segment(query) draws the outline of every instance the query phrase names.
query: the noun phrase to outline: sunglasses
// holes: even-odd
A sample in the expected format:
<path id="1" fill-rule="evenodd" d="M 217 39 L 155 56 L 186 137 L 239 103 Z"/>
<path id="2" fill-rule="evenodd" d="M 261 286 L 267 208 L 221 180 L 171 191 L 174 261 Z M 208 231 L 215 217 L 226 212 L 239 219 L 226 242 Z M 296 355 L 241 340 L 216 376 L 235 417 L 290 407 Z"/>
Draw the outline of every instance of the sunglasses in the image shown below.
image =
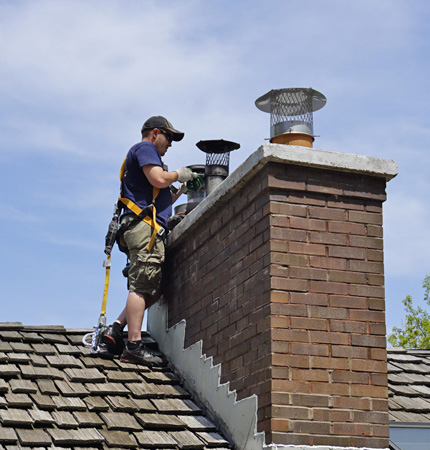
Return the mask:
<path id="1" fill-rule="evenodd" d="M 163 133 L 166 137 L 166 138 L 170 144 L 172 143 L 173 139 L 173 135 L 162 129 L 159 129 L 159 131 Z"/>

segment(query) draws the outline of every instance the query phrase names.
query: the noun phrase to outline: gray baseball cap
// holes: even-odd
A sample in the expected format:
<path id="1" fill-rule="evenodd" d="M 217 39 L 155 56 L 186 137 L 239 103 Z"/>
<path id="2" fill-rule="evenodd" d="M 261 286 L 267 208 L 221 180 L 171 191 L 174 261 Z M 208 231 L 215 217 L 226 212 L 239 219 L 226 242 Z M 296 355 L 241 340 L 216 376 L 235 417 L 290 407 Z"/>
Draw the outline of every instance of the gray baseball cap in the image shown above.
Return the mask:
<path id="1" fill-rule="evenodd" d="M 163 129 L 172 133 L 173 139 L 174 141 L 178 141 L 182 140 L 184 136 L 184 132 L 175 129 L 171 123 L 167 119 L 162 116 L 152 116 L 144 123 L 142 127 L 142 131 L 149 129 L 155 129 L 153 128 Z"/>

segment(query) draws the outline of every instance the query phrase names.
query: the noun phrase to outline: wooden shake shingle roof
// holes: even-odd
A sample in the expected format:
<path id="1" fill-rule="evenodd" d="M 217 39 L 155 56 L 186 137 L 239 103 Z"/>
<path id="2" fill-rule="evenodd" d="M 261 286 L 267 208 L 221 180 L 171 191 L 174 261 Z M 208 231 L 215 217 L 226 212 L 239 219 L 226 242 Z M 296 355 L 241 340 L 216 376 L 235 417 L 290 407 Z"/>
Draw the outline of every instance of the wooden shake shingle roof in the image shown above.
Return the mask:
<path id="1" fill-rule="evenodd" d="M 388 374 L 389 396 L 389 416 L 391 422 L 426 423 L 430 424 L 430 350 L 408 349 L 388 349 Z"/>
<path id="2" fill-rule="evenodd" d="M 174 373 L 168 368 L 152 368 L 123 363 L 117 359 L 105 359 L 92 356 L 88 347 L 82 345 L 82 336 L 90 330 L 70 330 L 56 326 L 39 327 L 23 325 L 19 323 L 0 323 L 0 449 L 13 450 L 17 448 L 49 448 L 64 447 L 69 449 L 88 448 L 118 448 L 223 449 L 230 448 L 229 442 L 220 435 L 214 423 L 207 418 L 188 393 L 183 389 Z"/>

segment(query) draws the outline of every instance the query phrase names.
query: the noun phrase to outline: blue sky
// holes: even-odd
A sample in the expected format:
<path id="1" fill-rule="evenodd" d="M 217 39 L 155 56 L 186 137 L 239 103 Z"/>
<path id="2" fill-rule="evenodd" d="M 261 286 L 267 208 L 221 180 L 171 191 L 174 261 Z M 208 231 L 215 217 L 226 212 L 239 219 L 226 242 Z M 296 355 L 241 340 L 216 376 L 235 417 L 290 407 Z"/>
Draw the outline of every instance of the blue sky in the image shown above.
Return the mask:
<path id="1" fill-rule="evenodd" d="M 387 185 L 388 200 L 384 206 L 386 292 L 388 329 L 401 324 L 403 313 L 402 299 L 409 293 L 419 305 L 423 297 L 422 280 L 430 272 L 429 199 L 429 79 L 430 3 L 426 0 L 265 0 L 211 1 L 81 0 L 67 1 L 53 0 L 0 0 L 0 144 L 1 196 L 0 321 L 20 321 L 26 324 L 60 324 L 70 327 L 90 327 L 97 322 L 101 306 L 104 278 L 104 238 L 118 192 L 118 170 L 129 147 L 138 141 L 141 124 L 151 115 L 164 114 L 178 128 L 185 131 L 185 139 L 171 148 L 164 159 L 171 170 L 187 164 L 203 164 L 206 156 L 194 145 L 201 139 L 224 139 L 239 142 L 242 147 L 231 155 L 231 171 L 269 137 L 269 116 L 255 108 L 254 100 L 271 89 L 290 87 L 312 87 L 326 95 L 328 105 L 314 114 L 315 148 L 392 159 L 399 163 L 399 175 Z M 114 250 L 107 318 L 112 322 L 126 300 L 126 285 L 121 273 L 125 256 Z"/>

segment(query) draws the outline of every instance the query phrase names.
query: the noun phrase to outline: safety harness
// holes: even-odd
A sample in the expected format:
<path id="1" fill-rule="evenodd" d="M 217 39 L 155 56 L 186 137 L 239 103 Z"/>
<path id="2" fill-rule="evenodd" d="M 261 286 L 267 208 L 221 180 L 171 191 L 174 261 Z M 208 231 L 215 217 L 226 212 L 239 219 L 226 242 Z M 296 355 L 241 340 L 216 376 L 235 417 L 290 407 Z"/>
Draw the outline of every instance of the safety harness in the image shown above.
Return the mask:
<path id="1" fill-rule="evenodd" d="M 127 253 L 127 249 L 123 247 L 120 241 L 120 237 L 126 231 L 142 220 L 154 229 L 147 247 L 148 253 L 152 250 L 157 234 L 163 237 L 165 229 L 156 222 L 156 214 L 155 201 L 161 189 L 153 187 L 152 203 L 143 209 L 131 200 L 122 196 L 123 190 L 123 180 L 125 172 L 126 156 L 120 170 L 120 176 L 121 186 L 119 198 L 115 205 L 113 217 L 109 225 L 107 234 L 105 240 L 105 253 L 107 257 L 102 264 L 106 269 L 103 297 L 101 312 L 97 326 L 93 332 L 85 335 L 82 340 L 84 345 L 91 346 L 91 353 L 99 353 L 102 345 L 101 339 L 106 329 L 106 307 L 108 294 L 111 263 L 111 252 L 116 241 L 120 250 Z M 128 208 L 135 216 L 131 221 L 126 224 L 119 225 L 119 216 L 124 206 Z M 91 336 L 91 342 L 87 341 Z"/>

